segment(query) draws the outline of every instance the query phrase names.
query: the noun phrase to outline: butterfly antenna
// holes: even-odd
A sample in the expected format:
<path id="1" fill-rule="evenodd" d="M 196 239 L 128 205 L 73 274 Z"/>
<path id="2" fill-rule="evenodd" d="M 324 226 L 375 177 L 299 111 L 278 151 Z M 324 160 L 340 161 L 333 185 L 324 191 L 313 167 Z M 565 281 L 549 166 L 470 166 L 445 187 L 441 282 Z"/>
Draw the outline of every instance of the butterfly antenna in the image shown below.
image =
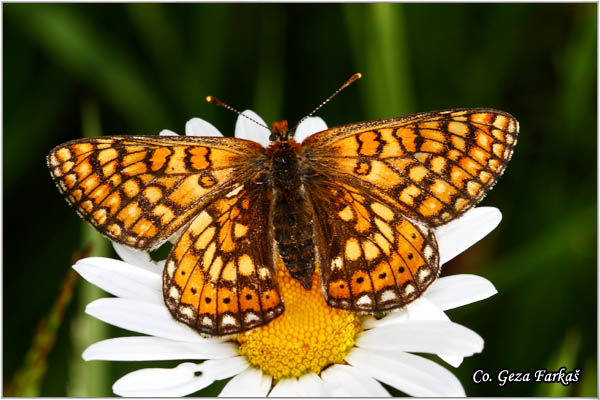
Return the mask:
<path id="1" fill-rule="evenodd" d="M 332 94 L 324 101 L 320 104 L 312 111 L 298 122 L 290 131 L 294 131 L 302 122 L 316 113 L 320 109 L 330 101 L 338 94 L 344 89 L 362 77 L 362 73 L 356 73 L 353 75 Z"/>
<path id="2" fill-rule="evenodd" d="M 266 125 L 244 114 L 213 96 L 206 96 L 205 100 L 209 103 L 215 104 L 215 105 L 223 107 L 229 110 L 238 114 L 238 115 L 243 117 L 253 122 L 258 125 L 267 129 L 270 131 L 272 130 Z"/>

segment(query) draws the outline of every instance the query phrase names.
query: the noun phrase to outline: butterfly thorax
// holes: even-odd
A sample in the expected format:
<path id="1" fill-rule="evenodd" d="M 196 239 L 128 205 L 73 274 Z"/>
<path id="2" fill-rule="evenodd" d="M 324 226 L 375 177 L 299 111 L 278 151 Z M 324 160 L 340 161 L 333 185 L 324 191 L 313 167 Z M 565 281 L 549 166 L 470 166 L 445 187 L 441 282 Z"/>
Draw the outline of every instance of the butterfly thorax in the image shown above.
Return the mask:
<path id="1" fill-rule="evenodd" d="M 299 280 L 305 288 L 310 289 L 311 285 L 311 278 L 314 272 L 315 252 L 313 237 L 313 225 L 311 211 L 304 187 L 303 180 L 305 175 L 300 161 L 300 145 L 293 140 L 273 142 L 266 150 L 267 155 L 271 161 L 271 172 L 273 192 L 273 222 L 274 236 L 279 254 L 284 264 L 294 278 Z"/>

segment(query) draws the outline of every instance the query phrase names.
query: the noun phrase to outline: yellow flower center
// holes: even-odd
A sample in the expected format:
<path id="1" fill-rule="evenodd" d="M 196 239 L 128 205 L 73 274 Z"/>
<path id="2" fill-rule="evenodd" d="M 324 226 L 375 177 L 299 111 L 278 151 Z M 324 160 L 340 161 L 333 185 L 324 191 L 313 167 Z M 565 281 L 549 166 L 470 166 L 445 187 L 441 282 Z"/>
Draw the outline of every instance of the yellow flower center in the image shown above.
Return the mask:
<path id="1" fill-rule="evenodd" d="M 330 364 L 341 363 L 354 343 L 356 335 L 360 330 L 359 316 L 351 312 L 333 308 L 327 305 L 322 294 L 318 271 L 312 276 L 312 290 L 306 290 L 296 279 L 292 278 L 284 264 L 278 263 L 277 279 L 285 307 L 283 314 L 266 325 L 237 336 L 236 340 L 240 343 L 239 353 L 247 357 L 249 362 L 276 379 L 280 379 L 292 376 L 298 377 L 310 372 L 318 373 Z"/>

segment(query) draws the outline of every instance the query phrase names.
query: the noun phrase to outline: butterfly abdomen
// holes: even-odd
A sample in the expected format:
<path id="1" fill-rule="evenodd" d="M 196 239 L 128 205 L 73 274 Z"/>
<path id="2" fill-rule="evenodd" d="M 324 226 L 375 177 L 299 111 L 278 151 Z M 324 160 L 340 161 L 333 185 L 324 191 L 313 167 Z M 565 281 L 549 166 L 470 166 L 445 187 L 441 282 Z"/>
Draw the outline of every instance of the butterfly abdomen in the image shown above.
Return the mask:
<path id="1" fill-rule="evenodd" d="M 311 289 L 311 278 L 314 272 L 315 252 L 313 237 L 312 217 L 308 203 L 302 184 L 302 173 L 299 162 L 297 152 L 299 146 L 294 142 L 278 142 L 268 149 L 272 160 L 272 172 L 274 194 L 273 217 L 274 236 L 278 250 L 284 264 L 294 278 L 300 281 L 306 289 Z"/>

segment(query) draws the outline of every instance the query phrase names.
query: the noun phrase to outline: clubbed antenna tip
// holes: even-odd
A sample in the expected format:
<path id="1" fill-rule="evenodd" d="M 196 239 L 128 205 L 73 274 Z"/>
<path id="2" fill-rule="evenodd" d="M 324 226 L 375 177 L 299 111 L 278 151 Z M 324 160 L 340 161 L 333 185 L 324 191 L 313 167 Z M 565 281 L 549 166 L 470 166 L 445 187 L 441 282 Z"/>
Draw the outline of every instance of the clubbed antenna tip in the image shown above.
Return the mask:
<path id="1" fill-rule="evenodd" d="M 241 116 L 257 124 L 258 125 L 270 130 L 270 128 L 264 124 L 259 122 L 252 118 L 240 112 L 236 109 L 223 102 L 217 98 L 213 96 L 208 95 L 205 99 L 208 103 L 215 104 L 215 105 L 223 107 L 231 111 L 236 113 Z"/>

